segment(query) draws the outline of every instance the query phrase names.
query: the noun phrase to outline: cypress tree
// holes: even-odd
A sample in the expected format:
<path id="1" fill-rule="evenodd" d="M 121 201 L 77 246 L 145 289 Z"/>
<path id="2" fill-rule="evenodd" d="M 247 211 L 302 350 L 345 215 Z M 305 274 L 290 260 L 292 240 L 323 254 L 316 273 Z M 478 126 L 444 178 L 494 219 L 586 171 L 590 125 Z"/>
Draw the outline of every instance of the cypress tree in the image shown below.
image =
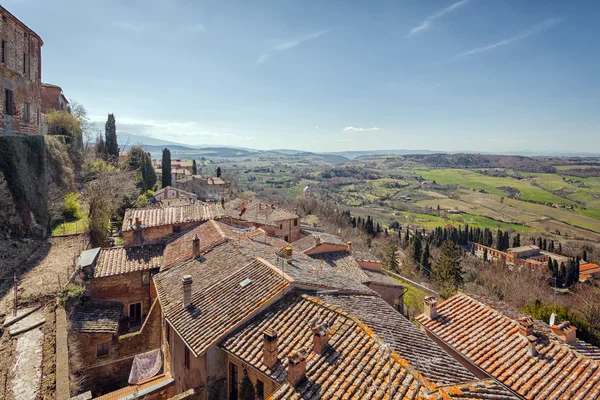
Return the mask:
<path id="1" fill-rule="evenodd" d="M 192 167 L 192 173 L 193 175 L 197 175 L 197 165 L 196 160 L 193 160 Z"/>
<path id="2" fill-rule="evenodd" d="M 410 237 L 409 234 L 409 227 L 407 226 L 405 231 L 405 235 L 404 239 L 405 245 L 408 245 Z"/>
<path id="3" fill-rule="evenodd" d="M 510 247 L 510 237 L 508 231 L 505 231 L 503 237 L 503 251 L 504 251 Z"/>
<path id="4" fill-rule="evenodd" d="M 414 261 L 419 262 L 421 261 L 422 251 L 422 245 L 421 236 L 420 232 L 417 231 L 413 241 L 413 257 Z"/>
<path id="5" fill-rule="evenodd" d="M 484 262 L 487 262 L 488 260 L 488 249 L 486 248 L 484 248 L 483 257 Z"/>
<path id="6" fill-rule="evenodd" d="M 431 276 L 431 272 L 430 255 L 430 248 L 429 243 L 426 243 L 426 245 L 421 257 L 421 261 L 420 261 L 422 268 L 423 272 L 428 276 Z"/>
<path id="7" fill-rule="evenodd" d="M 142 180 L 144 183 L 144 190 L 151 190 L 157 182 L 157 176 L 153 166 L 151 158 L 150 153 L 144 153 L 144 157 L 142 167 Z"/>
<path id="8" fill-rule="evenodd" d="M 583 250 L 582 256 L 582 260 L 587 261 L 587 251 L 585 250 Z"/>
<path id="9" fill-rule="evenodd" d="M 106 146 L 104 140 L 101 135 L 98 135 L 96 142 L 96 151 L 98 156 L 103 159 L 106 159 Z"/>
<path id="10" fill-rule="evenodd" d="M 220 167 L 217 167 L 216 171 L 216 175 L 219 179 L 221 176 L 221 174 L 222 172 Z"/>
<path id="11" fill-rule="evenodd" d="M 461 286 L 463 282 L 461 262 L 461 254 L 460 247 L 450 241 L 447 241 L 442 244 L 440 256 L 434 267 L 434 272 L 436 280 L 443 285 L 449 285 L 456 289 Z"/>
<path id="12" fill-rule="evenodd" d="M 108 114 L 108 118 L 105 124 L 105 139 L 106 151 L 109 161 L 117 161 L 119 153 L 119 149 L 117 139 L 116 128 L 116 124 L 114 114 Z"/>
<path id="13" fill-rule="evenodd" d="M 162 188 L 172 185 L 171 168 L 171 156 L 169 148 L 164 148 L 162 155 Z"/>
<path id="14" fill-rule="evenodd" d="M 562 254 L 562 245 L 559 241 L 558 248 L 558 254 Z"/>
<path id="15" fill-rule="evenodd" d="M 562 287 L 565 285 L 566 275 L 566 267 L 564 263 L 565 262 L 561 262 L 559 270 L 559 275 L 557 285 L 558 287 Z"/>
<path id="16" fill-rule="evenodd" d="M 503 235 L 501 230 L 499 229 L 498 229 L 496 237 L 496 248 L 500 251 L 504 250 L 503 249 Z"/>
<path id="17" fill-rule="evenodd" d="M 397 256 L 397 253 L 398 249 L 396 245 L 392 244 L 391 244 L 387 247 L 386 252 L 386 256 L 387 260 L 388 268 L 393 271 L 398 271 L 399 269 L 399 264 Z"/>
<path id="18" fill-rule="evenodd" d="M 546 252 L 547 248 L 547 240 L 545 239 L 544 238 L 542 243 L 543 247 L 543 251 L 544 249 Z"/>

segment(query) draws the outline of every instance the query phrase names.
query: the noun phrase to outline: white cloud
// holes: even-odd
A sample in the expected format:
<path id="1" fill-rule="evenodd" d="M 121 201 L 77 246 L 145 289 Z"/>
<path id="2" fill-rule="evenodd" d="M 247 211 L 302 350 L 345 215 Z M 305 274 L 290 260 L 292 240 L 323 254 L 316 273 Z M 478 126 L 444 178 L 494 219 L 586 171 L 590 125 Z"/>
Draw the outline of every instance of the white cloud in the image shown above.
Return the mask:
<path id="1" fill-rule="evenodd" d="M 307 35 L 291 40 L 277 44 L 268 51 L 260 55 L 256 62 L 257 65 L 263 64 L 271 58 L 272 53 L 285 51 L 290 50 L 300 45 L 305 42 L 315 39 L 327 33 L 327 30 L 320 30 Z"/>
<path id="2" fill-rule="evenodd" d="M 425 19 L 421 24 L 414 28 L 408 33 L 407 38 L 419 32 L 429 29 L 433 24 L 433 20 L 437 19 L 449 13 L 458 8 L 467 4 L 471 0 L 461 0 L 441 10 Z"/>
<path id="3" fill-rule="evenodd" d="M 343 131 L 348 132 L 353 132 L 372 131 L 376 131 L 380 129 L 379 127 L 371 127 L 365 128 L 349 126 L 343 129 Z"/>
<path id="4" fill-rule="evenodd" d="M 498 47 L 504 46 L 525 38 L 532 35 L 539 33 L 548 29 L 560 22 L 560 19 L 548 19 L 540 23 L 535 25 L 520 34 L 497 42 L 489 45 L 476 48 L 470 50 L 456 55 L 451 59 L 455 59 L 466 56 L 491 50 Z"/>

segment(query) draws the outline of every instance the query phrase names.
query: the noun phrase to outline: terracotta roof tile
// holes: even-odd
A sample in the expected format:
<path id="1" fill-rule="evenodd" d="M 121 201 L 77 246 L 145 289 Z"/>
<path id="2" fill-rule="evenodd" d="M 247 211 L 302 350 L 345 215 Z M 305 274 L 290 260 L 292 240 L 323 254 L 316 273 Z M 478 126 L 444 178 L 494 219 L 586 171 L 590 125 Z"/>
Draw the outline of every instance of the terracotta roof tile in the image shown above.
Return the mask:
<path id="1" fill-rule="evenodd" d="M 211 204 L 199 202 L 177 206 L 159 207 L 152 207 L 137 209 L 127 209 L 124 216 L 122 230 L 123 232 L 140 228 L 144 228 L 167 225 L 179 224 L 187 222 L 199 222 L 214 219 L 222 218 L 225 212 L 220 204 Z M 134 225 L 137 218 L 141 221 L 141 225 L 137 227 Z"/>
<path id="2" fill-rule="evenodd" d="M 225 204 L 225 207 L 227 215 L 233 218 L 265 225 L 274 225 L 275 222 L 299 218 L 297 214 L 256 199 L 235 199 Z M 246 210 L 241 216 L 239 215 L 242 209 L 242 204 Z"/>
<path id="3" fill-rule="evenodd" d="M 534 320 L 535 346 L 538 356 L 528 356 L 528 339 L 519 334 L 517 319 L 526 315 L 500 302 L 494 301 L 478 296 L 458 294 L 437 306 L 438 317 L 432 320 L 422 315 L 417 317 L 418 322 L 447 344 L 492 376 L 526 398 L 531 399 L 564 398 L 593 399 L 600 397 L 600 350 L 579 340 L 571 345 L 564 343 L 553 335 L 550 327 L 541 321 Z"/>
<path id="4" fill-rule="evenodd" d="M 302 231 L 308 235 L 290 244 L 299 251 L 304 252 L 313 249 L 317 247 L 317 237 L 321 244 L 328 244 L 342 246 L 347 246 L 347 242 L 336 236 L 322 232 Z"/>
<path id="5" fill-rule="evenodd" d="M 83 333 L 109 333 L 116 334 L 118 331 L 123 304 L 119 302 L 87 300 L 77 308 L 71 320 L 73 330 Z"/>
<path id="6" fill-rule="evenodd" d="M 159 243 L 133 246 L 105 248 L 100 250 L 97 260 L 93 269 L 93 277 L 96 278 L 106 277 L 115 275 L 160 268 L 163 257 L 164 244 Z"/>

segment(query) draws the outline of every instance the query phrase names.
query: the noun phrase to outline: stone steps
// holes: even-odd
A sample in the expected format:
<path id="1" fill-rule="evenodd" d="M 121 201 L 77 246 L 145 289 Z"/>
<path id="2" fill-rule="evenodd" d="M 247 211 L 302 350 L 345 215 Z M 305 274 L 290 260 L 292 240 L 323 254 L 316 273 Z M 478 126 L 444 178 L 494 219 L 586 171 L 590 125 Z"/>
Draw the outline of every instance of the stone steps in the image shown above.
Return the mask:
<path id="1" fill-rule="evenodd" d="M 23 319 L 39 309 L 42 306 L 40 305 L 37 306 L 20 309 L 17 310 L 17 315 L 13 317 L 12 315 L 6 317 L 2 328 L 6 328 Z"/>
<path id="2" fill-rule="evenodd" d="M 20 320 L 12 323 L 8 331 L 10 336 L 13 337 L 29 331 L 38 327 L 42 326 L 46 321 L 44 317 L 43 311 L 38 309 Z"/>

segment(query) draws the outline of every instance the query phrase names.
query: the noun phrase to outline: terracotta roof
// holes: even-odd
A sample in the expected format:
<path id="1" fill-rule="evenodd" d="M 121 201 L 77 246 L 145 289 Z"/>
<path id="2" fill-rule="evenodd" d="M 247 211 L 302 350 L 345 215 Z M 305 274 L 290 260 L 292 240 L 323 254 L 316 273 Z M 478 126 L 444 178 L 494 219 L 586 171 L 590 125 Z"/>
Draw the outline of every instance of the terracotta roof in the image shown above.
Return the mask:
<path id="1" fill-rule="evenodd" d="M 123 304 L 119 302 L 105 301 L 87 300 L 77 308 L 71 320 L 73 330 L 83 333 L 109 333 L 116 334 L 118 331 Z"/>
<path id="2" fill-rule="evenodd" d="M 319 296 L 323 302 L 339 308 L 355 316 L 363 322 L 379 336 L 392 345 L 395 351 L 412 365 L 430 381 L 438 386 L 468 382 L 475 379 L 474 375 L 461 365 L 451 356 L 442 349 L 414 325 L 378 296 L 364 296 L 342 294 Z"/>
<path id="3" fill-rule="evenodd" d="M 247 317 L 259 309 L 271 299 L 281 293 L 291 283 L 279 271 L 258 260 L 248 262 L 245 258 L 240 259 L 230 252 L 231 247 L 225 244 L 219 246 L 217 252 L 203 262 L 196 260 L 170 269 L 155 276 L 154 278 L 165 316 L 167 320 L 196 354 L 200 355 L 220 338 L 234 328 Z M 187 309 L 183 308 L 182 276 L 191 275 L 193 280 L 191 306 Z M 245 287 L 240 283 L 250 281 Z"/>
<path id="4" fill-rule="evenodd" d="M 385 272 L 381 271 L 377 271 L 364 268 L 363 271 L 368 277 L 368 283 L 375 283 L 381 285 L 396 287 L 405 287 L 400 282 L 386 274 Z"/>
<path id="5" fill-rule="evenodd" d="M 274 225 L 275 222 L 299 218 L 298 215 L 290 211 L 266 203 L 256 199 L 251 199 L 247 200 L 241 199 L 235 199 L 225 204 L 225 207 L 227 215 L 233 218 L 265 225 Z M 241 216 L 239 215 L 242 209 L 242 203 L 246 210 Z"/>
<path id="6" fill-rule="evenodd" d="M 370 281 L 369 277 L 352 256 L 346 251 L 339 251 L 337 252 L 329 252 L 310 255 L 311 258 L 321 261 L 323 265 L 327 268 L 339 271 L 349 276 L 362 283 L 366 283 Z"/>
<path id="7" fill-rule="evenodd" d="M 290 244 L 299 251 L 305 252 L 312 249 L 317 247 L 316 241 L 318 236 L 321 244 L 327 244 L 343 246 L 347 247 L 347 243 L 337 236 L 325 233 L 305 231 L 304 233 L 308 233 L 308 235 Z"/>
<path id="8" fill-rule="evenodd" d="M 193 251 L 193 239 L 197 236 L 200 241 L 200 251 L 204 252 L 209 250 L 216 245 L 228 240 L 232 240 L 248 242 L 255 242 L 272 248 L 273 252 L 277 251 L 288 244 L 281 239 L 268 235 L 264 230 L 260 229 L 249 230 L 248 228 L 234 226 L 222 221 L 209 220 L 196 227 L 184 232 L 168 241 L 165 249 L 164 256 L 163 267 L 167 268 L 177 263 L 190 260 L 192 259 Z"/>
<path id="9" fill-rule="evenodd" d="M 130 398 L 135 398 L 127 396 L 133 396 L 141 392 L 145 392 L 144 394 L 152 393 L 169 385 L 174 382 L 174 380 L 169 372 L 165 374 L 157 375 L 137 385 L 131 385 L 103 395 L 95 398 L 95 400 L 116 400 Z"/>
<path id="10" fill-rule="evenodd" d="M 389 398 L 386 388 L 392 375 L 395 389 L 394 399 L 467 398 L 471 394 L 480 399 L 515 399 L 506 392 L 490 383 L 479 382 L 440 390 L 430 383 L 404 359 L 394 352 L 388 357 L 382 355 L 380 348 L 381 341 L 365 323 L 340 309 L 303 294 L 278 303 L 240 329 L 221 345 L 224 350 L 260 371 L 281 386 L 272 395 L 269 399 L 384 399 Z M 306 377 L 294 387 L 287 382 L 287 368 L 291 351 L 306 349 Z M 263 333 L 267 327 L 278 332 L 278 357 L 280 361 L 271 369 L 262 363 Z M 312 332 L 308 323 L 314 320 L 328 323 L 330 327 L 328 345 L 322 354 L 312 352 Z M 505 397 L 490 397 L 501 395 Z"/>
<path id="11" fill-rule="evenodd" d="M 222 218 L 224 215 L 224 211 L 221 205 L 198 202 L 179 206 L 159 207 L 152 207 L 137 209 L 127 209 L 125 212 L 122 229 L 123 232 L 131 230 L 158 226 L 178 224 L 189 222 L 199 222 L 214 219 Z M 137 217 L 141 222 L 140 226 L 134 226 Z"/>
<path id="12" fill-rule="evenodd" d="M 589 264 L 584 264 L 579 267 L 580 272 L 584 272 L 588 273 L 592 270 L 595 270 L 600 268 L 597 264 L 587 263 Z"/>
<path id="13" fill-rule="evenodd" d="M 105 248 L 100 250 L 98 258 L 93 269 L 93 277 L 96 278 L 106 277 L 115 275 L 160 268 L 163 257 L 164 244 L 159 243 L 133 246 Z"/>
<path id="14" fill-rule="evenodd" d="M 509 248 L 508 247 L 507 252 L 518 253 L 525 252 L 533 250 L 535 250 L 539 251 L 541 249 L 537 246 L 533 245 L 524 245 L 524 246 Z"/>
<path id="15" fill-rule="evenodd" d="M 549 326 L 540 321 L 534 320 L 534 334 L 530 338 L 536 341 L 537 356 L 528 355 L 529 340 L 518 333 L 518 324 L 516 319 L 526 315 L 500 302 L 496 302 L 477 296 L 459 294 L 437 305 L 438 318 L 431 320 L 423 315 L 417 316 L 417 321 L 460 354 L 515 392 L 528 399 L 570 398 L 577 399 L 600 399 L 600 364 L 597 360 L 598 349 L 579 341 L 571 345 L 565 343 L 552 334 Z"/>
<path id="16" fill-rule="evenodd" d="M 173 187 L 171 186 L 161 188 L 153 193 L 153 197 L 155 197 L 160 194 L 170 189 L 170 190 L 174 190 L 178 192 L 182 193 L 190 197 L 196 198 L 198 197 L 196 194 L 186 191 L 182 189 Z"/>

